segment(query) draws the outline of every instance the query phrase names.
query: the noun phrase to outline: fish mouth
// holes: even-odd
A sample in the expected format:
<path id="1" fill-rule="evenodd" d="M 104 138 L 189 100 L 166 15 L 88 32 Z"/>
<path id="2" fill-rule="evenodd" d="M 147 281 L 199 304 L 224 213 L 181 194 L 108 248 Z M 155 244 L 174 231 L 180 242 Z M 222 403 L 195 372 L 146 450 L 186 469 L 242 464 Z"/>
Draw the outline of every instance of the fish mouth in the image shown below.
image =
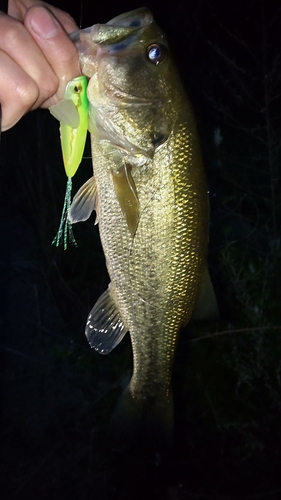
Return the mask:
<path id="1" fill-rule="evenodd" d="M 70 33 L 70 38 L 76 46 L 80 56 L 84 57 L 91 53 L 91 57 L 95 56 L 99 46 L 106 46 L 106 49 L 110 52 L 116 52 L 124 49 L 132 43 L 137 36 L 139 37 L 140 31 L 146 28 L 154 22 L 153 16 L 150 10 L 145 7 L 143 7 L 118 16 L 104 24 L 96 24 L 90 27 Z"/>

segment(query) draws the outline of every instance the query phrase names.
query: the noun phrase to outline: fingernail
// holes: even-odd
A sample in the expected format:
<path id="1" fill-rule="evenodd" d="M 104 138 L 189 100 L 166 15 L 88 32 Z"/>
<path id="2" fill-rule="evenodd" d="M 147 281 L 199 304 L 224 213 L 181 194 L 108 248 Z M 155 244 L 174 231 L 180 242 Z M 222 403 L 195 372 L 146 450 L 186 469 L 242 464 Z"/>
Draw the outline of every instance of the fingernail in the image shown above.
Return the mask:
<path id="1" fill-rule="evenodd" d="M 55 36 L 58 32 L 60 26 L 58 22 L 46 8 L 38 7 L 34 11 L 32 16 L 30 20 L 31 26 L 35 33 L 41 37 L 47 38 L 51 38 Z"/>

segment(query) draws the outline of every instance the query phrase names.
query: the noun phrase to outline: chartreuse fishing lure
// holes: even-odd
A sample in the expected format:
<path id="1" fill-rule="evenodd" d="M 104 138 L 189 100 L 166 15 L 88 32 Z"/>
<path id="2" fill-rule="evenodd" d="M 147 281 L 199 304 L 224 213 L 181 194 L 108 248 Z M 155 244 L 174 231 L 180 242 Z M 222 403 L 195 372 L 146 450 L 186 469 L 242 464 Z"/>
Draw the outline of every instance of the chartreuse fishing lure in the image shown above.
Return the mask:
<path id="1" fill-rule="evenodd" d="M 89 106 L 87 96 L 87 87 L 88 81 L 85 76 L 78 76 L 70 81 L 66 87 L 63 100 L 49 108 L 51 114 L 60 121 L 60 135 L 63 161 L 67 178 L 65 198 L 59 228 L 57 234 L 52 243 L 58 246 L 63 243 L 65 250 L 69 239 L 72 244 L 77 245 L 73 234 L 71 222 L 68 219 L 68 213 L 71 202 L 72 178 L 76 172 L 81 162 L 84 150 L 88 127 L 88 110 Z"/>

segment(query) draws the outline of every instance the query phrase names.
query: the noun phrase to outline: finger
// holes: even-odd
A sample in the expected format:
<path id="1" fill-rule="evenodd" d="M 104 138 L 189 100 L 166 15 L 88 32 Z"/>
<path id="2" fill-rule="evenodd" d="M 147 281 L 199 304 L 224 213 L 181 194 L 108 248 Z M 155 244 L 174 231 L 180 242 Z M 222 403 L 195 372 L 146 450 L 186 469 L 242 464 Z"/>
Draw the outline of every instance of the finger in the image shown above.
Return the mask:
<path id="1" fill-rule="evenodd" d="M 19 65 L 4 52 L 0 50 L 0 79 L 1 83 L 0 88 L 0 101 L 2 109 L 2 122 L 1 127 L 2 131 L 7 130 L 17 123 L 21 117 L 25 114 L 38 99 L 39 91 L 37 84 L 34 81 Z"/>
<path id="2" fill-rule="evenodd" d="M 44 1 L 43 3 L 52 13 L 59 21 L 67 33 L 70 33 L 79 29 L 79 28 L 73 19 L 68 13 L 57 8 L 47 4 Z"/>
<path id="3" fill-rule="evenodd" d="M 52 15 L 48 9 L 40 6 L 34 6 L 27 11 L 24 22 L 27 29 L 40 48 L 45 57 L 58 79 L 58 88 L 55 94 L 44 102 L 44 107 L 47 107 L 63 98 L 64 89 L 68 81 L 81 73 L 79 63 L 77 51 L 74 45 L 65 31 L 56 18 Z"/>
<path id="4" fill-rule="evenodd" d="M 39 6 L 39 5 L 44 6 L 50 10 L 63 26 L 67 33 L 71 33 L 73 31 L 77 31 L 78 27 L 72 17 L 68 13 L 57 8 L 43 1 L 39 0 L 21 0 L 20 2 L 10 1 L 8 7 L 8 14 L 13 17 L 23 21 L 27 10 L 31 7 L 36 5 Z"/>
<path id="5" fill-rule="evenodd" d="M 59 81 L 57 76 L 38 45 L 31 35 L 22 23 L 9 16 L 0 15 L 0 28 L 1 36 L 0 47 L 35 83 L 38 87 L 37 92 L 37 99 L 35 103 L 33 100 L 33 92 L 30 98 L 30 105 L 37 107 L 41 105 L 46 99 L 55 94 L 59 86 Z M 1 71 L 8 70 L 2 66 Z M 28 86 L 27 92 L 30 87 Z"/>

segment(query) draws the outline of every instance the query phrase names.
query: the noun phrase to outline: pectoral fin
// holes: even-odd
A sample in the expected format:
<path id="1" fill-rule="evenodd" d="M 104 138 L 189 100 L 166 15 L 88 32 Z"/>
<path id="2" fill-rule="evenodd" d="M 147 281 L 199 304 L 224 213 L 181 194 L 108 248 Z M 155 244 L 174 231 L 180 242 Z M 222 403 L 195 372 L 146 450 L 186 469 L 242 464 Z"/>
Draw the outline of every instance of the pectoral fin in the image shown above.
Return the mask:
<path id="1" fill-rule="evenodd" d="M 124 324 L 110 292 L 110 286 L 101 296 L 98 300 L 88 316 L 85 333 L 91 347 L 93 348 L 101 354 L 107 354 L 119 344 L 128 330 Z"/>
<path id="2" fill-rule="evenodd" d="M 80 121 L 79 113 L 75 105 L 71 99 L 65 99 L 54 105 L 50 106 L 49 110 L 52 115 L 58 120 L 64 124 L 74 129 L 78 128 Z"/>
<path id="3" fill-rule="evenodd" d="M 205 320 L 209 320 L 216 321 L 219 317 L 217 302 L 215 294 L 213 287 L 208 270 L 206 265 L 204 272 L 203 272 L 201 288 L 195 308 L 192 315 L 192 320 L 200 321 Z"/>
<path id="4" fill-rule="evenodd" d="M 137 195 L 136 187 L 132 176 L 130 172 L 130 165 L 125 165 L 119 172 L 112 171 L 112 175 L 114 186 L 115 191 L 121 210 L 126 220 L 130 233 L 134 236 L 139 220 L 139 203 Z"/>
<path id="5" fill-rule="evenodd" d="M 68 218 L 71 223 L 81 222 L 87 220 L 90 216 L 93 210 L 97 210 L 97 189 L 95 180 L 93 175 L 78 191 L 74 197 L 70 208 L 68 214 Z"/>

